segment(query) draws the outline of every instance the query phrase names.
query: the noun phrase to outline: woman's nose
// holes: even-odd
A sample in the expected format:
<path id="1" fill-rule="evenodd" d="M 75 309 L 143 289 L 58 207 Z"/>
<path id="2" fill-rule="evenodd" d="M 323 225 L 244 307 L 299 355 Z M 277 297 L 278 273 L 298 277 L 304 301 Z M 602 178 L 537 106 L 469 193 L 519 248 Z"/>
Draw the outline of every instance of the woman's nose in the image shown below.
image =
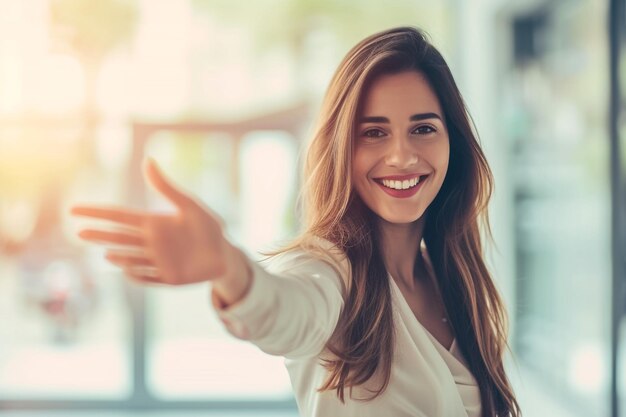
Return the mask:
<path id="1" fill-rule="evenodd" d="M 418 153 L 414 146 L 411 143 L 409 138 L 401 137 L 394 137 L 389 143 L 387 150 L 386 161 L 387 165 L 400 169 L 406 169 L 418 163 Z"/>

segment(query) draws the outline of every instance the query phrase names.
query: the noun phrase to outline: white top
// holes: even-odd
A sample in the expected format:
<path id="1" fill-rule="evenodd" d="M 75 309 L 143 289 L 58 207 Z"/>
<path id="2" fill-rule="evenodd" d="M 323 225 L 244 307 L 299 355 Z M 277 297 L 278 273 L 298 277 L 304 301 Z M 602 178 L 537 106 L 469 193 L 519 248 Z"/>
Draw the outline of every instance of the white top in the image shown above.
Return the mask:
<path id="1" fill-rule="evenodd" d="M 320 362 L 320 358 L 333 356 L 325 347 L 335 328 L 344 302 L 345 280 L 349 273 L 349 261 L 327 241 L 319 239 L 320 246 L 333 260 L 328 262 L 313 254 L 302 250 L 285 253 L 272 258 L 265 269 L 255 262 L 249 261 L 254 276 L 249 292 L 241 301 L 226 308 L 221 308 L 214 294 L 211 301 L 230 334 L 238 338 L 252 342 L 268 354 L 284 356 L 301 416 L 309 417 L 381 417 L 479 417 L 481 413 L 479 388 L 454 340 L 449 351 L 436 340 L 416 318 L 393 279 L 390 277 L 396 336 L 390 382 L 383 394 L 370 401 L 357 401 L 370 396 L 365 387 L 376 388 L 380 385 L 373 380 L 353 389 L 352 399 L 347 388 L 345 392 L 345 404 L 340 403 L 335 391 L 316 392 L 329 374 Z"/>

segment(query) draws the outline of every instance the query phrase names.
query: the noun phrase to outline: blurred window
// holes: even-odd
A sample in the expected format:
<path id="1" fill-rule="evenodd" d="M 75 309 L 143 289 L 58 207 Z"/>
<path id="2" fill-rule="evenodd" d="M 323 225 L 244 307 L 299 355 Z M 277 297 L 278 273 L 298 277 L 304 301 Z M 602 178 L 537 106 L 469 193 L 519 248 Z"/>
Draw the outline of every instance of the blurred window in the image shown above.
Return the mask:
<path id="1" fill-rule="evenodd" d="M 606 33 L 606 2 L 577 1 L 573 2 L 545 2 L 528 12 L 515 16 L 511 21 L 513 63 L 505 75 L 504 116 L 514 171 L 514 212 L 517 268 L 515 350 L 532 377 L 526 381 L 557 400 L 574 416 L 609 415 L 611 356 L 611 197 L 609 170 L 609 145 L 606 118 L 609 100 L 607 85 L 608 65 L 608 41 Z"/>

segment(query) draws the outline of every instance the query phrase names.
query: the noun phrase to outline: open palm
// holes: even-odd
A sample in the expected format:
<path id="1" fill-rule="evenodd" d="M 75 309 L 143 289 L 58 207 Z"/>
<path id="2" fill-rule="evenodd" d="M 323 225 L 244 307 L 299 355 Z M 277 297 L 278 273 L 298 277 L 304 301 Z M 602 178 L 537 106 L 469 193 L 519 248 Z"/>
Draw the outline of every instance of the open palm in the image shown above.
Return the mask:
<path id="1" fill-rule="evenodd" d="M 225 275 L 232 253 L 230 244 L 223 235 L 223 228 L 216 215 L 189 196 L 179 190 L 166 179 L 153 161 L 149 160 L 145 168 L 145 174 L 149 182 L 176 207 L 176 212 L 171 214 L 153 213 L 124 208 L 112 208 L 82 205 L 72 207 L 71 214 L 111 221 L 113 225 L 106 228 L 92 228 L 81 230 L 78 235 L 85 240 L 116 246 L 115 250 L 109 249 L 106 256 L 109 261 L 123 268 L 127 275 L 139 281 L 176 285 L 212 280 Z"/>

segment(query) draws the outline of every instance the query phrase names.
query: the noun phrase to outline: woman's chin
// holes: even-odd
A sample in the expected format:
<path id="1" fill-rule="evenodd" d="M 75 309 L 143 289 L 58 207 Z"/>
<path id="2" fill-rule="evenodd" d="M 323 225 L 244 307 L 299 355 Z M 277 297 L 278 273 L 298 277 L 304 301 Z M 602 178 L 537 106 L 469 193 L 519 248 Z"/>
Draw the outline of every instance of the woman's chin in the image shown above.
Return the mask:
<path id="1" fill-rule="evenodd" d="M 416 222 L 422 218 L 422 212 L 418 213 L 411 213 L 403 214 L 395 213 L 386 215 L 378 216 L 386 223 L 397 225 L 407 224 L 411 224 Z"/>

